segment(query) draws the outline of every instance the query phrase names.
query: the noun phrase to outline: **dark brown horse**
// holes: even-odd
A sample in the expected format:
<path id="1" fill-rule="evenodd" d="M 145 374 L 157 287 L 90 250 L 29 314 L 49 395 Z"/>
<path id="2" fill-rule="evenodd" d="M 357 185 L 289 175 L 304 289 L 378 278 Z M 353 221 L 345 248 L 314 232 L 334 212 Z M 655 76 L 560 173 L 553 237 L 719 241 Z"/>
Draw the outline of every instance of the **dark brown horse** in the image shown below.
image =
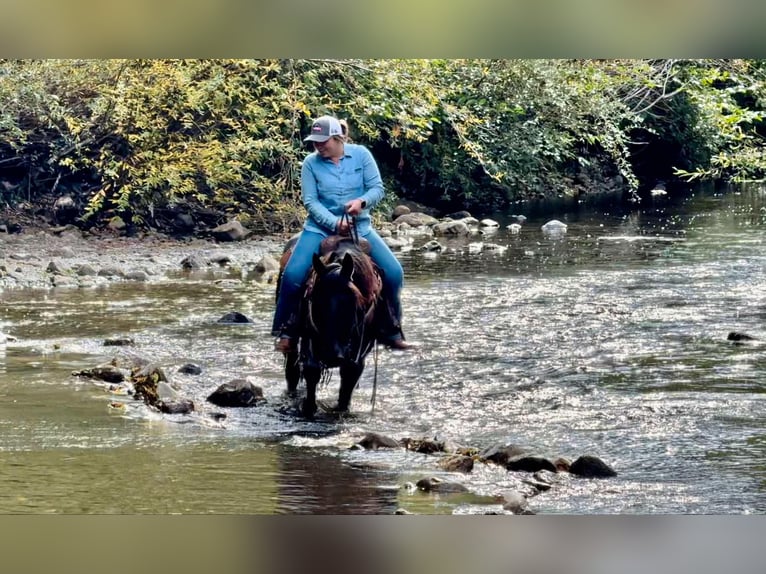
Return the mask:
<path id="1" fill-rule="evenodd" d="M 285 371 L 288 394 L 295 397 L 301 377 L 306 382 L 306 395 L 301 408 L 302 414 L 308 418 L 313 417 L 317 409 L 315 389 L 324 376 L 328 376 L 331 369 L 338 368 L 340 373 L 340 387 L 337 404 L 333 410 L 340 413 L 348 411 L 353 391 L 365 367 L 365 360 L 375 344 L 378 329 L 381 280 L 375 265 L 364 249 L 347 238 L 331 237 L 322 242 L 321 255 L 314 254 L 312 269 L 307 281 L 299 315 L 297 352 L 287 353 Z"/>

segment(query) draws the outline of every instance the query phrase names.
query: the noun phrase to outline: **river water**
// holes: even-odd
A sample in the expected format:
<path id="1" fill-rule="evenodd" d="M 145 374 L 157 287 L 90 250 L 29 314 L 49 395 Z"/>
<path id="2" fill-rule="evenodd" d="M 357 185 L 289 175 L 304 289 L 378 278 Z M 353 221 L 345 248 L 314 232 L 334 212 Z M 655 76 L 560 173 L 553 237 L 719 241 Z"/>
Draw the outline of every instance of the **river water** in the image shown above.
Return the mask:
<path id="1" fill-rule="evenodd" d="M 232 270 L 168 274 L 144 283 L 120 283 L 86 289 L 14 290 L 0 294 L 0 330 L 19 338 L 0 349 L 0 513 L 253 513 L 390 514 L 399 507 L 419 514 L 468 513 L 499 509 L 497 495 L 522 488 L 526 475 L 479 463 L 468 475 L 440 471 L 436 456 L 398 450 L 365 451 L 348 449 L 368 430 L 396 437 L 435 437 L 478 448 L 511 443 L 547 457 L 596 455 L 618 471 L 618 477 L 593 481 L 561 473 L 551 489 L 529 499 L 530 509 L 540 514 L 741 514 L 766 512 L 766 355 L 766 190 L 756 186 L 742 189 L 696 189 L 672 201 L 662 198 L 641 206 L 603 203 L 554 212 L 515 208 L 528 217 L 518 235 L 505 229 L 515 213 L 496 214 L 500 230 L 476 239 L 442 241 L 447 249 L 437 254 L 411 249 L 399 253 L 407 277 L 403 296 L 406 335 L 420 345 L 415 352 L 378 352 L 375 408 L 371 404 L 376 369 L 372 356 L 352 402 L 353 417 L 337 422 L 300 420 L 284 408 L 281 356 L 274 353 L 269 332 L 274 290 Z M 121 351 L 102 345 L 106 337 L 133 337 L 132 351 L 157 363 L 200 411 L 192 416 L 158 414 L 129 398 L 71 374 L 109 360 Z M 204 400 L 220 383 L 247 377 L 263 388 L 268 404 L 250 409 L 220 409 Z M 428 475 L 466 484 L 470 492 L 457 495 L 423 493 L 402 487 Z M 539 227 L 554 216 L 569 225 L 565 236 L 546 238 Z M 216 320 L 232 309 L 251 317 L 252 324 L 223 325 Z M 187 361 L 201 365 L 202 375 L 183 375 L 176 370 Z M 330 402 L 337 391 L 337 375 L 319 393 Z M 726 339 L 733 330 L 757 338 L 739 345 Z M 221 422 L 210 417 L 213 412 L 227 413 Z M 415 248 L 430 238 L 414 237 Z"/>

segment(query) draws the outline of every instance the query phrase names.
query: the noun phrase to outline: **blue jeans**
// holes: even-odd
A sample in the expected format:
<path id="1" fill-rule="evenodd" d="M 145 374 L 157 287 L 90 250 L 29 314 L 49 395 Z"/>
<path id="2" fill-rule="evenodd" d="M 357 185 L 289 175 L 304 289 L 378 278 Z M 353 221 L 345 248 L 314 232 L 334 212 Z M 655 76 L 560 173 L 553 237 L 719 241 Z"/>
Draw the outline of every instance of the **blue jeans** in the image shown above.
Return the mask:
<path id="1" fill-rule="evenodd" d="M 285 326 L 293 321 L 292 315 L 297 312 L 304 283 L 311 269 L 313 253 L 318 253 L 320 244 L 325 235 L 303 229 L 282 275 L 271 332 L 272 336 L 279 336 L 283 333 Z M 382 333 L 385 338 L 396 339 L 401 338 L 401 308 L 400 295 L 403 283 L 403 270 L 401 264 L 376 231 L 371 229 L 364 237 L 371 246 L 370 256 L 383 273 L 383 295 L 390 305 L 396 330 L 390 333 Z"/>

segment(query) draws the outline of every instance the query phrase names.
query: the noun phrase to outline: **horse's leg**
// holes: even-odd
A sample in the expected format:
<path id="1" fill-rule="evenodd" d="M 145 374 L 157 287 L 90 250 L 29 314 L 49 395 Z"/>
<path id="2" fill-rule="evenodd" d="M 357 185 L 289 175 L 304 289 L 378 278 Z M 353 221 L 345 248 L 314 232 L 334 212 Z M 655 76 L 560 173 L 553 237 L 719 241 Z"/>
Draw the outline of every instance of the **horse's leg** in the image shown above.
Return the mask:
<path id="1" fill-rule="evenodd" d="M 297 396 L 297 389 L 300 379 L 301 371 L 299 361 L 299 355 L 297 351 L 288 353 L 285 356 L 285 375 L 287 386 L 287 390 L 288 396 L 293 397 Z"/>
<path id="2" fill-rule="evenodd" d="M 302 412 L 303 416 L 309 419 L 313 417 L 317 409 L 316 398 L 316 389 L 321 377 L 321 369 L 313 366 L 305 366 L 303 370 L 303 374 L 306 385 L 307 394 L 303 401 L 302 408 Z"/>
<path id="3" fill-rule="evenodd" d="M 356 363 L 346 362 L 340 368 L 340 377 L 341 381 L 340 385 L 338 403 L 336 409 L 339 412 L 348 412 L 353 391 L 364 369 L 364 362 Z"/>

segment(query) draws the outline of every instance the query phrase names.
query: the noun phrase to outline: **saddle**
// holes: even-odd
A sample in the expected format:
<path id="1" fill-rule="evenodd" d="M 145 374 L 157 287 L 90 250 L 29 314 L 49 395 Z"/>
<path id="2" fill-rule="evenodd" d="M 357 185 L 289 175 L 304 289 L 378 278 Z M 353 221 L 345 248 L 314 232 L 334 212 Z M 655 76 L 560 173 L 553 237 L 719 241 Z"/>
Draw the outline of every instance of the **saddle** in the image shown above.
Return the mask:
<path id="1" fill-rule="evenodd" d="M 351 236 L 346 236 L 333 235 L 325 238 L 321 241 L 318 254 L 325 260 L 334 253 L 340 260 L 346 252 L 352 250 L 358 250 L 370 256 L 371 248 L 370 242 L 363 238 L 358 238 L 357 243 Z M 281 280 L 283 272 L 292 254 L 294 247 L 301 234 L 295 234 L 286 243 L 279 261 L 279 272 L 276 285 L 276 291 L 275 296 L 278 297 Z M 304 282 L 304 290 L 306 285 Z"/>

